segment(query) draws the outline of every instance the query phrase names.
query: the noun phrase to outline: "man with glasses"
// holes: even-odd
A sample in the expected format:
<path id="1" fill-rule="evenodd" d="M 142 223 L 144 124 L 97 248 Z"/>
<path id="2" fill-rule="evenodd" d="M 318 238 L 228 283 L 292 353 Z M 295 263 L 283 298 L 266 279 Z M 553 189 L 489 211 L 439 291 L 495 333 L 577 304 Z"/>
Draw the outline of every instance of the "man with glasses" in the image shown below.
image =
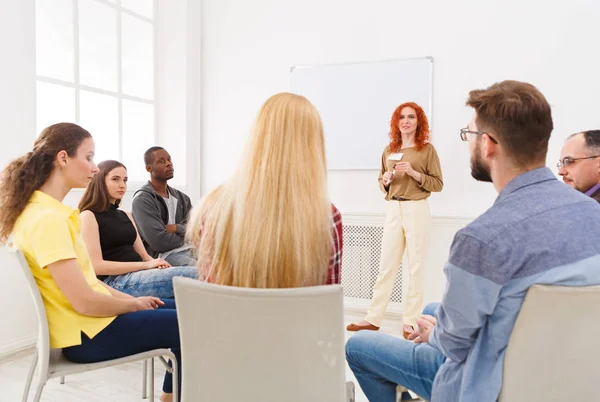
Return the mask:
<path id="1" fill-rule="evenodd" d="M 441 303 L 432 309 L 431 304 L 417 322 L 418 327 L 409 337 L 413 342 L 373 331 L 361 331 L 347 341 L 346 354 L 348 363 L 370 401 L 395 402 L 396 386 L 400 385 L 433 402 L 481 402 L 497 400 L 502 386 L 502 369 L 508 341 L 528 289 L 537 283 L 567 286 L 600 285 L 600 209 L 595 201 L 563 185 L 546 165 L 547 148 L 553 125 L 550 106 L 544 96 L 532 85 L 515 81 L 503 81 L 485 89 L 471 91 L 466 104 L 474 109 L 473 120 L 460 134 L 462 140 L 468 143 L 472 176 L 477 180 L 492 183 L 499 194 L 493 205 L 484 214 L 456 233 L 444 271 L 447 277 L 447 286 Z"/>
<path id="2" fill-rule="evenodd" d="M 559 162 L 557 164 L 559 176 L 562 176 L 564 182 L 575 189 L 591 197 L 600 203 L 600 130 L 590 130 L 584 132 L 573 134 L 567 138 L 562 148 Z"/>

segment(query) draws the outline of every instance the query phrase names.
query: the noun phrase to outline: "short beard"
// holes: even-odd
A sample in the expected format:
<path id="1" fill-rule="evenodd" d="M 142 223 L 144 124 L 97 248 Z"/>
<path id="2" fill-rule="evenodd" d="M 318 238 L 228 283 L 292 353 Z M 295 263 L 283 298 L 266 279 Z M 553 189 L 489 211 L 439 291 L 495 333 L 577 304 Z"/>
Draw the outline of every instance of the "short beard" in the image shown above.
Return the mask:
<path id="1" fill-rule="evenodd" d="M 480 157 L 480 153 L 477 151 L 471 158 L 470 164 L 471 168 L 471 174 L 474 179 L 478 181 L 485 182 L 493 182 L 489 170 L 489 168 L 485 166 Z"/>

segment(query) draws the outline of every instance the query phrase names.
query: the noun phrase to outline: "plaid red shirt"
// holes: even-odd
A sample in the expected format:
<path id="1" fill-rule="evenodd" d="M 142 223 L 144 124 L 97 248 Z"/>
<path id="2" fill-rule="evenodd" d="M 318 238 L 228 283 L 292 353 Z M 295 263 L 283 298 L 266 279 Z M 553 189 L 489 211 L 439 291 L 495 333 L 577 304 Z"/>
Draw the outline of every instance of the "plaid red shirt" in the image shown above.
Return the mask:
<path id="1" fill-rule="evenodd" d="M 326 284 L 339 284 L 341 281 L 342 257 L 343 249 L 343 232 L 341 212 L 332 204 L 332 218 L 333 240 L 332 250 L 329 265 L 329 269 Z"/>

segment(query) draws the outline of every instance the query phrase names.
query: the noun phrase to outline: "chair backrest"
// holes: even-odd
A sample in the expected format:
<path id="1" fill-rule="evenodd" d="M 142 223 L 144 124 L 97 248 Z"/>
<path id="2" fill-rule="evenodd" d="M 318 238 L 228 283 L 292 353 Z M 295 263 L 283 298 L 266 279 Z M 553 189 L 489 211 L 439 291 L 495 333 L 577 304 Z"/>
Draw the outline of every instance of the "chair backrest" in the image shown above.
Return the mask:
<path id="1" fill-rule="evenodd" d="M 528 291 L 510 338 L 506 353 L 503 370 L 503 384 L 499 401 L 557 401 L 596 400 L 598 393 L 598 369 L 600 358 L 600 286 L 582 287 L 573 287 L 534 285 Z"/>
<path id="2" fill-rule="evenodd" d="M 176 277 L 174 283 L 182 350 L 182 369 L 183 375 L 182 402 L 230 402 L 234 401 L 255 402 L 341 402 L 345 400 L 345 367 L 342 287 L 338 285 L 288 289 L 252 289 L 213 285 L 188 278 Z"/>
<path id="3" fill-rule="evenodd" d="M 28 264 L 21 251 L 15 248 L 9 247 L 0 247 L 0 261 L 9 264 L 9 269 L 20 267 L 26 279 L 34 304 L 38 321 L 38 342 L 37 340 L 38 366 L 40 376 L 46 378 L 48 369 L 50 351 L 49 340 L 49 334 L 47 318 L 45 307 L 35 279 Z"/>

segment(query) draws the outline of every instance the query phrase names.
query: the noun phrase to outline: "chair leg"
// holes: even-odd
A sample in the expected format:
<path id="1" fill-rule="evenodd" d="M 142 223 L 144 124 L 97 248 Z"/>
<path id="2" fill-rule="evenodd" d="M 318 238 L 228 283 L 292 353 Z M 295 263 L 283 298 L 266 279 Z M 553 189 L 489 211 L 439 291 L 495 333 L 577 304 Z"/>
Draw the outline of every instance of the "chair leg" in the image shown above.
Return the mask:
<path id="1" fill-rule="evenodd" d="M 22 399 L 22 402 L 27 402 L 28 397 L 32 381 L 36 366 L 37 366 L 38 354 L 37 349 L 34 354 L 33 358 L 26 382 L 24 391 Z"/>
<path id="2" fill-rule="evenodd" d="M 142 395 L 142 399 L 146 399 L 147 397 L 147 361 L 149 360 L 144 360 L 143 363 L 143 376 Z"/>
<path id="3" fill-rule="evenodd" d="M 355 402 L 355 386 L 353 382 L 351 381 L 347 381 L 346 384 L 346 401 L 349 402 Z"/>
<path id="4" fill-rule="evenodd" d="M 40 401 L 42 392 L 45 385 L 45 381 L 39 383 L 34 397 L 33 402 L 38 402 Z"/>
<path id="5" fill-rule="evenodd" d="M 172 368 L 164 357 L 160 356 L 159 355 L 159 359 L 164 366 L 166 370 L 170 373 L 172 373 Z"/>
<path id="6" fill-rule="evenodd" d="M 61 376 L 60 379 L 60 384 L 64 384 L 65 382 L 65 376 Z"/>
<path id="7" fill-rule="evenodd" d="M 178 402 L 179 400 L 179 395 L 180 389 L 179 391 L 178 367 L 178 363 L 176 359 L 172 359 L 171 362 L 172 371 L 173 391 L 173 401 Z"/>
<path id="8" fill-rule="evenodd" d="M 154 358 L 152 358 L 148 360 L 150 360 L 150 364 L 149 375 L 149 386 L 150 384 L 149 391 L 149 400 L 153 402 L 154 402 Z"/>

